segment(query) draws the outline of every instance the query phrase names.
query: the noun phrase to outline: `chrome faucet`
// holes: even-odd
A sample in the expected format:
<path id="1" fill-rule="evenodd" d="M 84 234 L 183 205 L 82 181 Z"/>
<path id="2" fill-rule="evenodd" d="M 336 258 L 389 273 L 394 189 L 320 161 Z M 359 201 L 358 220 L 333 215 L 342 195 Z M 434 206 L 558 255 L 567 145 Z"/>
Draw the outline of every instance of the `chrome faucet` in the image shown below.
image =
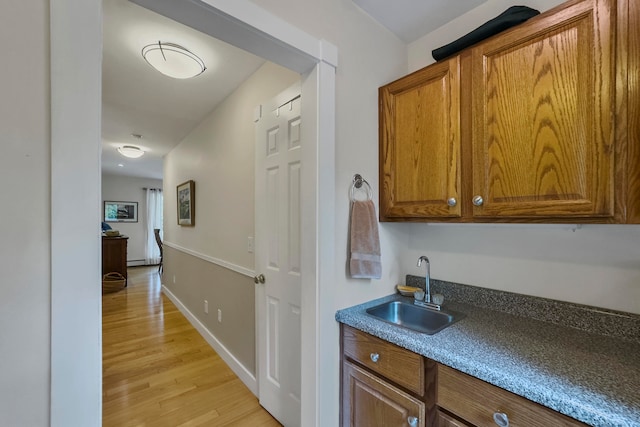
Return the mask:
<path id="1" fill-rule="evenodd" d="M 420 256 L 417 262 L 417 266 L 419 267 L 421 266 L 423 261 L 426 261 L 426 267 L 425 288 L 425 302 L 430 303 L 431 303 L 430 282 L 430 263 L 428 257 L 424 256 Z"/>
<path id="2" fill-rule="evenodd" d="M 420 302 L 416 301 L 413 303 L 419 305 L 438 310 L 440 310 L 440 305 L 432 303 L 431 299 L 430 284 L 430 263 L 428 257 L 424 256 L 420 256 L 417 262 L 417 266 L 420 267 L 423 261 L 426 261 L 426 266 L 425 289 L 425 298 L 424 302 Z"/>

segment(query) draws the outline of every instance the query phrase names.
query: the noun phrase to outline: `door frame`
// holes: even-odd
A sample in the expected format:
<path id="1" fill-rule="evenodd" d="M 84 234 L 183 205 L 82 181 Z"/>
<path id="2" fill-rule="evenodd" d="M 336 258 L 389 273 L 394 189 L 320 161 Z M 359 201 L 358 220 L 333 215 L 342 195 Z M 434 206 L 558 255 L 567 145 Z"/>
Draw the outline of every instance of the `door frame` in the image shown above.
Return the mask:
<path id="1" fill-rule="evenodd" d="M 51 283 L 51 426 L 98 425 L 95 420 L 101 420 L 101 295 L 99 290 L 100 262 L 99 233 L 95 231 L 100 217 L 99 198 L 100 192 L 101 31 L 102 13 L 101 0 L 50 0 L 51 96 Z M 319 319 L 331 315 L 330 294 L 318 292 L 321 287 L 330 288 L 335 276 L 334 248 L 335 162 L 335 73 L 337 65 L 337 48 L 326 41 L 317 39 L 247 0 L 134 0 L 141 5 L 285 67 L 301 73 L 302 108 L 306 118 L 301 137 L 309 143 L 301 155 L 305 166 L 302 175 L 302 242 L 301 265 L 305 272 L 302 285 L 302 425 L 317 426 L 334 424 L 338 421 L 337 404 L 330 399 L 321 399 L 321 395 L 334 389 L 338 379 L 324 378 L 319 374 L 323 361 L 319 356 L 320 342 L 333 337 L 327 327 L 320 324 Z M 63 214 L 65 207 L 74 205 L 73 219 Z M 78 269 L 78 254 L 88 263 Z M 70 365 L 68 354 L 75 355 Z M 80 227 L 77 218 L 84 218 Z"/>

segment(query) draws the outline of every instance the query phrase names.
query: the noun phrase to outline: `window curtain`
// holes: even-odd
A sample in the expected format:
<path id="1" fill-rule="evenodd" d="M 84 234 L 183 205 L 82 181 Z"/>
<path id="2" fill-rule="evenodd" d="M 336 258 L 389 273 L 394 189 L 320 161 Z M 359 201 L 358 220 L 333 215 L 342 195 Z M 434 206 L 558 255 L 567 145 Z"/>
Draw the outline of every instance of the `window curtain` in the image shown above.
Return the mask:
<path id="1" fill-rule="evenodd" d="M 145 264 L 150 265 L 154 265 L 160 263 L 160 251 L 155 238 L 154 229 L 158 227 L 161 231 L 160 234 L 162 238 L 163 218 L 163 194 L 161 189 L 151 189 L 149 187 L 146 191 L 146 202 L 147 208 L 146 223 Z"/>

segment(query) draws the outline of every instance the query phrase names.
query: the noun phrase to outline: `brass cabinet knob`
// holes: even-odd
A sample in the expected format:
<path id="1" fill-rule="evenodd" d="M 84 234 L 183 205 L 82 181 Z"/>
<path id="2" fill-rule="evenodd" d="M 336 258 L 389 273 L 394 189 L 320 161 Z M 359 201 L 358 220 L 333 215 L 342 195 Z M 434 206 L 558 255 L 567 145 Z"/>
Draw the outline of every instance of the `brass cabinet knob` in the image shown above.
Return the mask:
<path id="1" fill-rule="evenodd" d="M 263 274 L 259 274 L 259 275 L 254 277 L 254 283 L 257 284 L 264 284 L 266 280 L 265 276 Z"/>

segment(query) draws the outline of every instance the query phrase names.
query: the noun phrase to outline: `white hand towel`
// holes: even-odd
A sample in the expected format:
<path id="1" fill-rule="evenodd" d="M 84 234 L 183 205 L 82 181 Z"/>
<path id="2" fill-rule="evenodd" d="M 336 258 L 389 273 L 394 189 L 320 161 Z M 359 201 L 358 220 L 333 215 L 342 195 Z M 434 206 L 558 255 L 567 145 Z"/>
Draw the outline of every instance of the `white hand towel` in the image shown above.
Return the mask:
<path id="1" fill-rule="evenodd" d="M 350 273 L 352 278 L 358 278 L 381 279 L 381 255 L 378 228 L 378 223 L 375 206 L 372 200 L 366 200 L 364 201 L 354 201 L 352 205 L 350 223 Z"/>

